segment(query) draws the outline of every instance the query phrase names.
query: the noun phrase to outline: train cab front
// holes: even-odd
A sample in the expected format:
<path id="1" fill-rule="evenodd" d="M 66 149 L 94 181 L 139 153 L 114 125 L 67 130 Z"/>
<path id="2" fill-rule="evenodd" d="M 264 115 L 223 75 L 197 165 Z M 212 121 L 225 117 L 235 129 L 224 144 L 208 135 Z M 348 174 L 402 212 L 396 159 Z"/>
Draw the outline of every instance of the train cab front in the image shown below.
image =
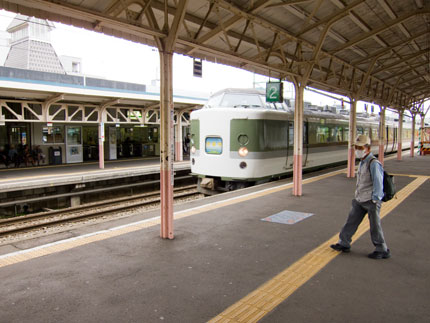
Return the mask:
<path id="1" fill-rule="evenodd" d="M 198 190 L 205 195 L 211 195 L 236 189 L 238 185 L 236 182 L 242 178 L 246 178 L 249 174 L 242 174 L 246 167 L 242 166 L 242 170 L 237 164 L 237 160 L 231 158 L 230 145 L 230 123 L 225 114 L 226 109 L 207 109 L 204 111 L 196 111 L 191 114 L 190 145 L 190 153 L 191 170 L 192 174 L 198 178 Z M 247 153 L 246 148 L 239 152 L 243 154 Z"/>

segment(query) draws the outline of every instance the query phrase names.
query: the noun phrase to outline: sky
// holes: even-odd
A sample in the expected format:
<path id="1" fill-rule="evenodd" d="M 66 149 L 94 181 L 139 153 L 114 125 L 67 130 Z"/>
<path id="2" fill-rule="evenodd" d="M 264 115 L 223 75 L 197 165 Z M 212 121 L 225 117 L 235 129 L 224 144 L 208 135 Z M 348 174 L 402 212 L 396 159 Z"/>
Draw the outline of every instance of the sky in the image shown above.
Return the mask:
<path id="1" fill-rule="evenodd" d="M 138 83 L 150 85 L 152 80 L 159 79 L 159 55 L 157 49 L 149 46 L 66 25 L 55 23 L 55 28 L 51 33 L 51 42 L 58 55 L 78 57 L 82 59 L 82 73 L 86 75 L 127 82 Z M 264 87 L 264 83 L 268 81 L 267 77 L 224 65 L 203 61 L 203 78 L 193 77 L 193 59 L 182 55 L 174 55 L 173 64 L 173 89 L 185 90 L 185 84 L 188 91 L 204 93 L 209 95 L 227 87 L 245 88 L 252 88 L 255 84 L 260 87 Z M 317 105 L 330 105 L 339 104 L 339 101 L 305 90 L 305 100 Z M 0 32 L 5 31 L 16 14 L 0 9 Z M 294 93 L 292 84 L 285 84 L 285 97 L 293 97 Z M 7 52 L 5 46 L 0 47 L 0 64 L 3 65 Z M 364 102 L 358 102 L 357 111 L 364 111 Z M 375 112 L 380 111 L 375 105 Z M 3 58 L 1 54 L 3 50 Z"/>

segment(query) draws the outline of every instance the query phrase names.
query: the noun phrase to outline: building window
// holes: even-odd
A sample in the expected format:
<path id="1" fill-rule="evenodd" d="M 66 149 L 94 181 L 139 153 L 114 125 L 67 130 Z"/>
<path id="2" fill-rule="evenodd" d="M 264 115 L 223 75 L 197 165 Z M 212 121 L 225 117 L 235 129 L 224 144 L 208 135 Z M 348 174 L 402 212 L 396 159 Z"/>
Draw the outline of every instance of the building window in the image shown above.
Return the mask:
<path id="1" fill-rule="evenodd" d="M 55 126 L 51 127 L 43 127 L 42 134 L 42 140 L 44 144 L 60 144 L 64 143 L 64 126 Z"/>
<path id="2" fill-rule="evenodd" d="M 72 62 L 72 72 L 76 73 L 80 73 L 80 63 L 78 62 Z"/>

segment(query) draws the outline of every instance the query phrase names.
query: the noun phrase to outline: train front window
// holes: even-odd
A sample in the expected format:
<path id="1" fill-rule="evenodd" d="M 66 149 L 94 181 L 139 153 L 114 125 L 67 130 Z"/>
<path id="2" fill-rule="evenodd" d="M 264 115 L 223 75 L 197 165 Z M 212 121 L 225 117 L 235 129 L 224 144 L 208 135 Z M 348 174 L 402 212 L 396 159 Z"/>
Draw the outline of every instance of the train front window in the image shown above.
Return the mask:
<path id="1" fill-rule="evenodd" d="M 217 107 L 219 106 L 223 96 L 222 94 L 214 96 L 213 96 L 210 98 L 205 106 L 208 108 L 212 108 Z"/>
<path id="2" fill-rule="evenodd" d="M 262 108 L 263 106 L 261 101 L 258 95 L 242 94 L 238 94 L 228 93 L 230 94 L 225 94 L 220 104 L 221 107 L 247 108 Z"/>

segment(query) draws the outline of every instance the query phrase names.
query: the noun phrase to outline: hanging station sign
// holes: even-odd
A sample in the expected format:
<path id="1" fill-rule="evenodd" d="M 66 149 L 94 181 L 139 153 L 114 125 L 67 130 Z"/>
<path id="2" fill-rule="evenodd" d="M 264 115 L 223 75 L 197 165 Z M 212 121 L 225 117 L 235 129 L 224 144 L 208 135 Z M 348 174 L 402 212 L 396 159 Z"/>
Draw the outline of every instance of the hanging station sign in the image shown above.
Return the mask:
<path id="1" fill-rule="evenodd" d="M 275 102 L 282 103 L 283 101 L 283 83 L 281 82 L 267 82 L 266 85 L 266 102 Z"/>

